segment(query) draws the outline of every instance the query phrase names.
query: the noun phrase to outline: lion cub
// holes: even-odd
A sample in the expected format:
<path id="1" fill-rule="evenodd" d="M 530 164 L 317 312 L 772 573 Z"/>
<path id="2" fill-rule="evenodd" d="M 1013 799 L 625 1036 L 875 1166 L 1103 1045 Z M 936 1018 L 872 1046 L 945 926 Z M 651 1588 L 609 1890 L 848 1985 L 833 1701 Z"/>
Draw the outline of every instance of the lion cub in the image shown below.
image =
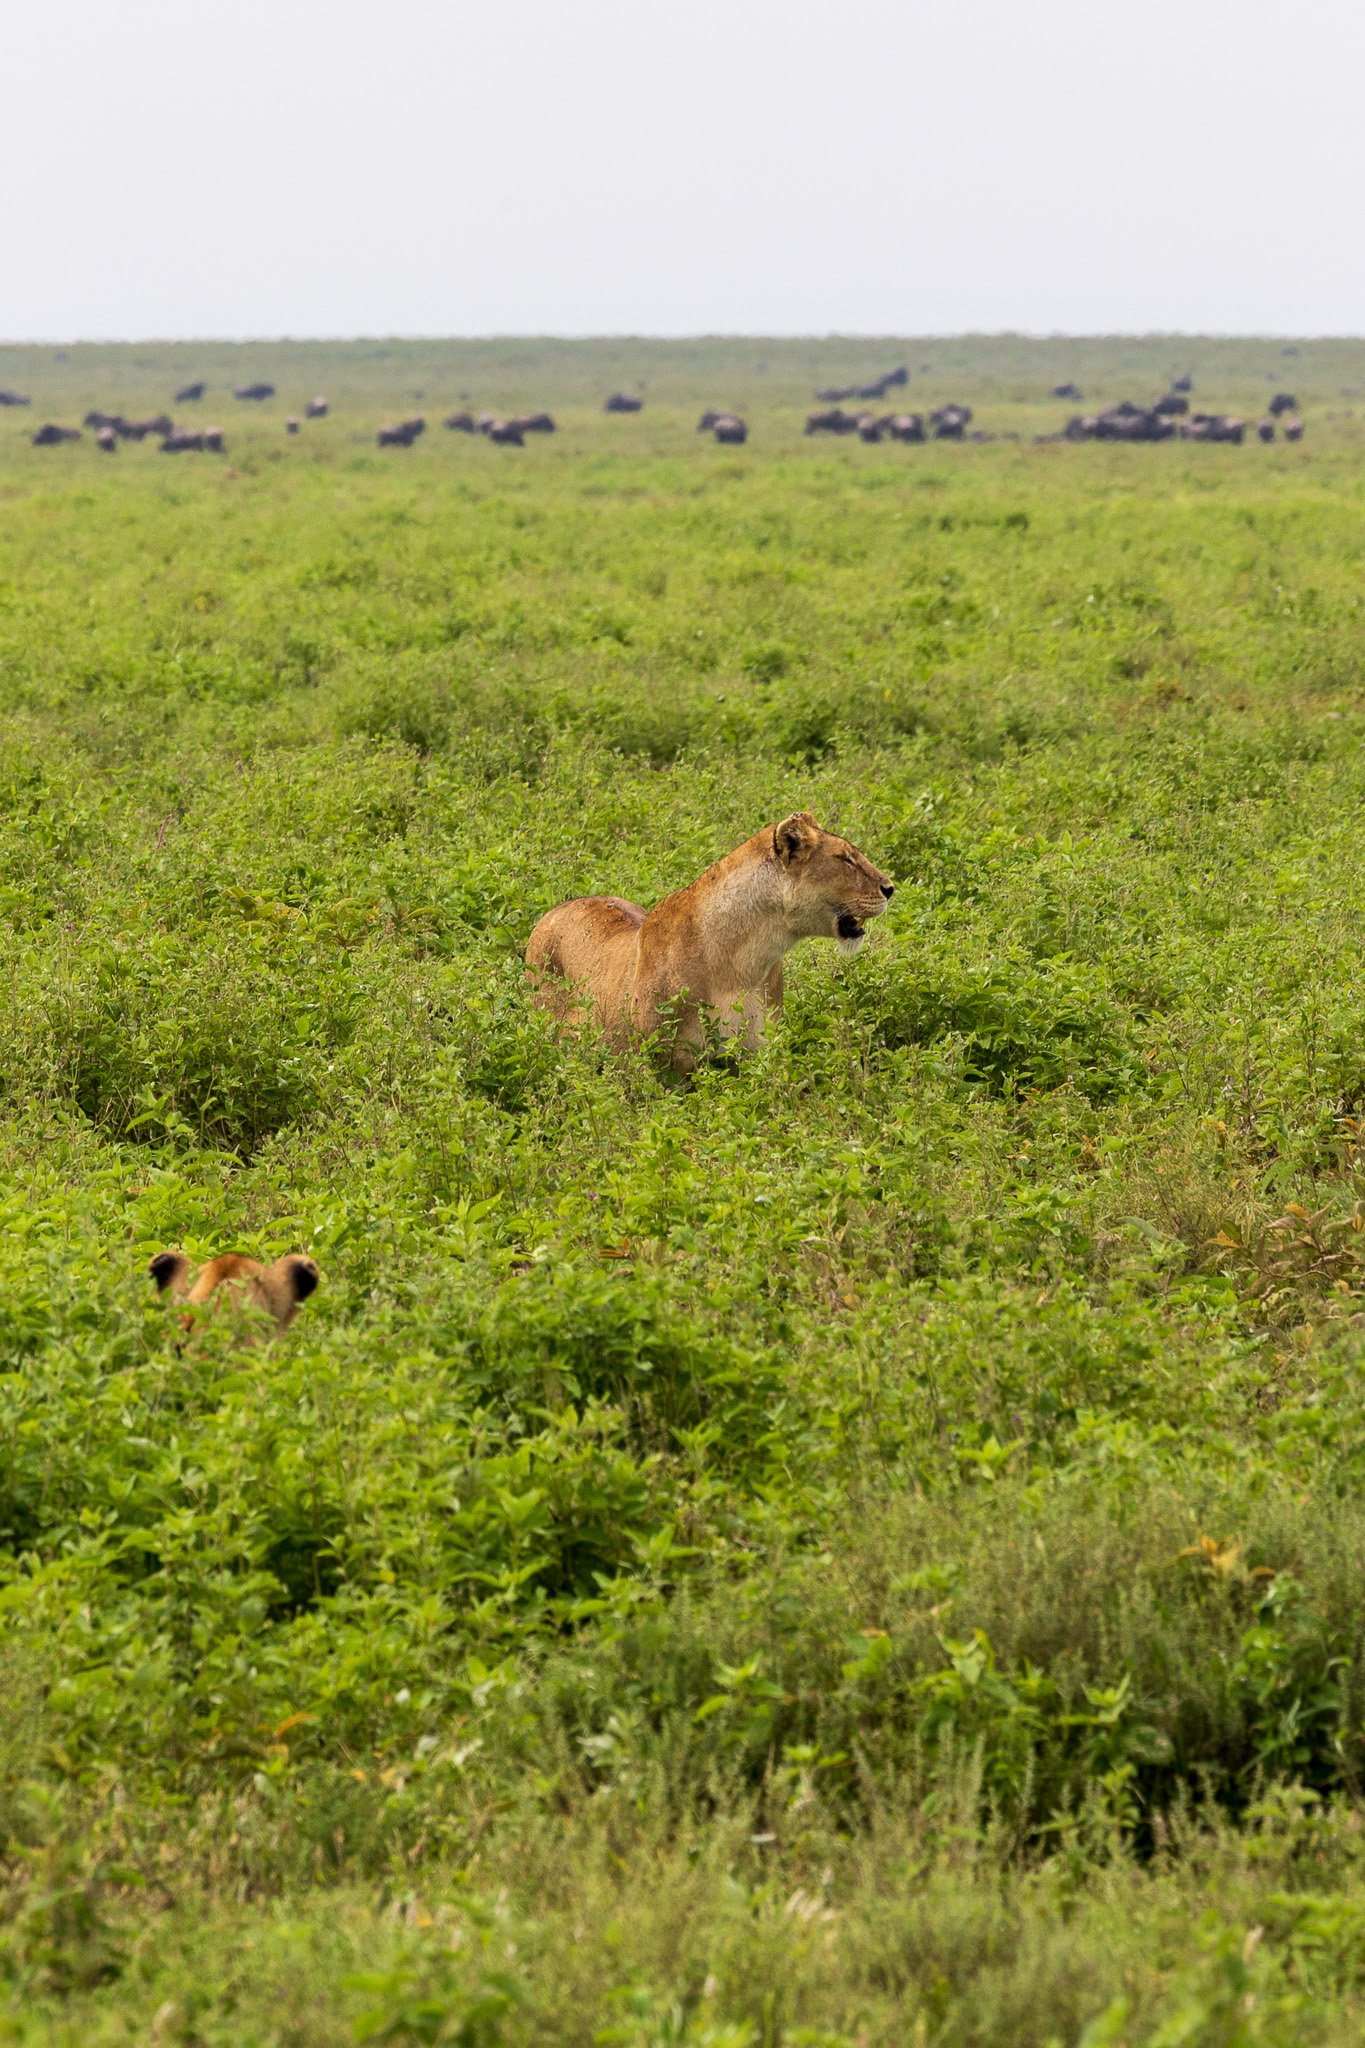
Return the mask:
<path id="1" fill-rule="evenodd" d="M 524 957 L 536 1001 L 567 1022 L 592 1013 L 611 1042 L 623 1045 L 667 1027 L 669 1056 L 678 1073 L 692 1072 L 711 1021 L 725 1037 L 756 1045 L 769 1015 L 782 1009 L 784 955 L 803 938 L 828 938 L 851 956 L 862 947 L 868 922 L 882 913 L 895 890 L 891 880 L 848 841 L 821 828 L 811 814 L 802 811 L 770 825 L 650 911 L 618 897 L 585 897 L 564 902 L 543 916 L 531 934 Z"/>
<path id="2" fill-rule="evenodd" d="M 148 1270 L 160 1293 L 185 1306 L 181 1326 L 189 1330 L 196 1320 L 192 1311 L 217 1294 L 223 1299 L 260 1309 L 273 1318 L 276 1334 L 282 1334 L 290 1325 L 300 1305 L 317 1289 L 321 1273 L 311 1256 L 286 1254 L 267 1267 L 252 1258 L 236 1254 L 223 1254 L 205 1263 L 191 1282 L 189 1260 L 178 1250 L 163 1250 L 150 1259 Z"/>

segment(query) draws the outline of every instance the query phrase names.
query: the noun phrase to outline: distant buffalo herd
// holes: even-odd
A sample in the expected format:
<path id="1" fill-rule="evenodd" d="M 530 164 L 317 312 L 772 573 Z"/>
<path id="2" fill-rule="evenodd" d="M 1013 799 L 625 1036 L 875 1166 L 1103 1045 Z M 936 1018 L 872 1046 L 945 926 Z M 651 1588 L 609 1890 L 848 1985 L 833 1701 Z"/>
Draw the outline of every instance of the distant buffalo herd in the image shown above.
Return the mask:
<path id="1" fill-rule="evenodd" d="M 968 432 L 974 415 L 970 406 L 950 402 L 926 413 L 844 410 L 847 400 L 876 401 L 909 382 L 909 366 L 901 365 L 866 384 L 817 390 L 820 409 L 807 413 L 805 434 L 855 435 L 865 442 L 985 441 L 1019 436 Z M 1168 392 L 1148 405 L 1125 400 L 1092 413 L 1076 412 L 1059 432 L 1034 435 L 1037 442 L 1121 441 L 1152 442 L 1178 437 L 1191 441 L 1243 443 L 1249 426 L 1241 417 L 1190 410 L 1191 377 L 1175 377 Z M 167 414 L 136 420 L 92 409 L 82 421 L 102 451 L 115 454 L 121 442 L 158 438 L 163 452 L 226 451 L 222 429 L 177 427 Z M 557 424 L 548 412 L 530 412 L 505 418 L 459 410 L 444 417 L 446 430 L 483 435 L 498 445 L 523 446 L 528 435 L 553 433 Z M 1253 429 L 1262 442 L 1272 442 L 1278 430 L 1291 443 L 1301 439 L 1304 429 L 1294 395 L 1278 391 Z M 743 445 L 750 434 L 746 421 L 733 411 L 708 408 L 698 420 L 698 432 L 710 432 L 720 444 Z M 379 447 L 411 447 L 426 430 L 425 417 L 415 415 L 380 428 L 376 437 Z M 33 446 L 46 447 L 81 439 L 81 430 L 48 422 L 31 435 Z M 635 414 L 643 410 L 644 399 L 617 389 L 603 403 L 607 414 Z M 257 380 L 234 389 L 238 401 L 259 403 L 277 395 L 274 384 Z M 205 397 L 207 383 L 195 380 L 176 391 L 176 404 L 198 403 Z M 1068 380 L 1052 387 L 1052 398 L 1083 405 L 1083 393 Z M 318 394 L 307 403 L 304 415 L 309 421 L 326 417 L 330 410 L 327 398 Z M 29 396 L 0 388 L 0 407 L 28 407 Z M 284 429 L 291 436 L 301 432 L 300 418 L 290 415 Z"/>

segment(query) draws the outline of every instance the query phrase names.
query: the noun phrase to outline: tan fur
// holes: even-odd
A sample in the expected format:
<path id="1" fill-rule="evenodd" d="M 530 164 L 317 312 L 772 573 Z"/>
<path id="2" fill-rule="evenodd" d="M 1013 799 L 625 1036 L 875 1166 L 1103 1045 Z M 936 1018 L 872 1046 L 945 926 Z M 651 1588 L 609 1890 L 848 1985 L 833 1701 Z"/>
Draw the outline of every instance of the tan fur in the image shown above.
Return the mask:
<path id="1" fill-rule="evenodd" d="M 881 914 L 894 890 L 890 880 L 846 840 L 824 831 L 805 811 L 764 829 L 649 912 L 619 897 L 585 897 L 560 904 L 538 921 L 524 955 L 537 1002 L 569 1023 L 593 1014 L 609 1041 L 621 1047 L 661 1030 L 676 1070 L 692 1071 L 710 1020 L 724 1036 L 754 1046 L 782 1001 L 784 956 L 800 939 L 833 938 L 848 955 L 860 950 L 866 921 Z"/>
<path id="2" fill-rule="evenodd" d="M 160 1291 L 186 1308 L 180 1323 L 188 1331 L 198 1319 L 196 1312 L 215 1294 L 236 1305 L 249 1305 L 264 1312 L 274 1319 L 276 1335 L 288 1329 L 302 1302 L 316 1289 L 321 1275 L 313 1259 L 303 1255 L 285 1255 L 267 1267 L 244 1255 L 222 1254 L 205 1263 L 191 1281 L 189 1261 L 183 1253 L 166 1251 L 156 1255 L 148 1268 Z"/>

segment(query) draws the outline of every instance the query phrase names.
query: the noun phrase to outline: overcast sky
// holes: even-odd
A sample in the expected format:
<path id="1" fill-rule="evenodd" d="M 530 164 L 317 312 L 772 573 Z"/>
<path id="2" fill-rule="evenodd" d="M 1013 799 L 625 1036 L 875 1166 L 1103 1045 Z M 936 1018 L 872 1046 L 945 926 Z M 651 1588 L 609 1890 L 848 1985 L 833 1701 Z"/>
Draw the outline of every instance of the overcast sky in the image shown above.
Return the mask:
<path id="1" fill-rule="evenodd" d="M 1358 0 L 866 0 L 844 8 L 802 0 L 87 0 L 12 0 L 3 10 L 4 104 L 0 137 L 0 338 L 29 339 L 529 333 L 938 333 L 967 331 L 1365 333 L 1361 208 L 1365 193 L 1365 9 Z"/>

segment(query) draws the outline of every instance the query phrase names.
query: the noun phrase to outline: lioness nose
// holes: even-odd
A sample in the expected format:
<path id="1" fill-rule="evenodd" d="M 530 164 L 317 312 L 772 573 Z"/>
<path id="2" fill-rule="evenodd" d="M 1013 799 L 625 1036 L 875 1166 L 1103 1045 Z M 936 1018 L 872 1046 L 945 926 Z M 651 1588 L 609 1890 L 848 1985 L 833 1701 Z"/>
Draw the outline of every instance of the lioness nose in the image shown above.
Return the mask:
<path id="1" fill-rule="evenodd" d="M 880 886 L 883 897 L 889 901 L 895 892 L 894 885 L 889 882 L 882 882 Z"/>

